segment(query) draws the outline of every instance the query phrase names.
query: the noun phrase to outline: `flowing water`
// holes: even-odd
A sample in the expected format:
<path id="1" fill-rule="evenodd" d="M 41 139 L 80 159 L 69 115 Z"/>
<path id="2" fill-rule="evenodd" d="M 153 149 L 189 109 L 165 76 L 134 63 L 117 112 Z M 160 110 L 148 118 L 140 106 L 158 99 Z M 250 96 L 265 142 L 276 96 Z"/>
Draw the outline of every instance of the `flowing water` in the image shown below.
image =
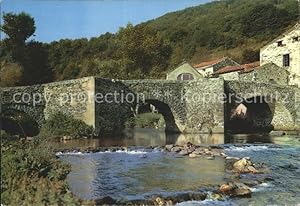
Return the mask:
<path id="1" fill-rule="evenodd" d="M 180 192 L 197 191 L 205 189 L 209 190 L 225 182 L 226 173 L 225 162 L 224 158 L 216 158 L 212 161 L 204 158 L 192 158 L 179 156 L 175 154 L 162 152 L 159 148 L 149 150 L 149 146 L 172 144 L 183 144 L 188 141 L 197 144 L 219 144 L 224 146 L 227 154 L 231 156 L 242 157 L 249 156 L 254 163 L 266 163 L 270 170 L 270 175 L 272 180 L 252 188 L 252 198 L 228 198 L 224 201 L 211 200 L 183 202 L 178 205 L 294 205 L 300 204 L 300 137 L 288 135 L 280 137 L 273 137 L 260 135 L 225 137 L 221 135 L 188 135 L 166 136 L 163 132 L 148 130 L 137 130 L 133 136 L 122 138 L 108 138 L 89 140 L 73 140 L 60 143 L 61 148 L 93 148 L 115 146 L 128 146 L 126 151 L 86 153 L 74 152 L 59 155 L 61 159 L 72 165 L 72 170 L 68 177 L 68 182 L 73 193 L 83 199 L 97 199 L 109 196 L 119 200 L 130 200 L 148 198 L 154 195 L 160 195 L 165 196 Z"/>

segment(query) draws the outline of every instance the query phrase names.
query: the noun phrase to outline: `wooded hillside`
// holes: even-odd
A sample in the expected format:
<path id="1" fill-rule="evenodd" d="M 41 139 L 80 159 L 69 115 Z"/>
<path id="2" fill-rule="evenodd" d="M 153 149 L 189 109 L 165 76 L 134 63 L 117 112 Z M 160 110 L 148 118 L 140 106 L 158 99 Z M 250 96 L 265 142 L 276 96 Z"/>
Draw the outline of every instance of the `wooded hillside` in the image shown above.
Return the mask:
<path id="1" fill-rule="evenodd" d="M 1 41 L 1 47 L 0 58 L 1 62 L 0 77 L 0 86 L 27 85 L 82 77 L 95 75 L 107 78 L 134 79 L 139 78 L 164 78 L 167 71 L 171 70 L 184 60 L 195 63 L 224 56 L 228 56 L 240 63 L 250 62 L 258 59 L 259 48 L 295 24 L 299 15 L 299 9 L 297 0 L 222 0 L 167 14 L 157 19 L 134 26 L 129 24 L 126 28 L 122 28 L 115 34 L 107 33 L 103 35 L 89 39 L 59 40 L 48 44 L 34 41 L 26 41 L 31 34 L 33 28 L 35 31 L 34 18 L 28 14 L 17 14 L 3 15 L 4 23 L 1 29 L 7 34 L 8 38 Z M 27 33 L 20 38 L 19 31 Z"/>

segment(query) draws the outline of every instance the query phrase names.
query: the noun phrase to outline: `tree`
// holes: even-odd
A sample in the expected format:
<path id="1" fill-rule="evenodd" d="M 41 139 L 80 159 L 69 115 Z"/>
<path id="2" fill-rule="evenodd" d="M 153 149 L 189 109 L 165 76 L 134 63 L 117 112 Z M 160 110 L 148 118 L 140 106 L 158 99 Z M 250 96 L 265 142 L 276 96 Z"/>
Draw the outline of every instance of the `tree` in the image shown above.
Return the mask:
<path id="1" fill-rule="evenodd" d="M 261 35 L 268 36 L 275 33 L 275 32 L 288 25 L 291 20 L 291 17 L 287 11 L 283 9 L 279 9 L 272 4 L 258 4 L 247 12 L 241 19 L 241 26 L 242 34 L 248 37 L 251 37 Z"/>
<path id="2" fill-rule="evenodd" d="M 3 26 L 1 26 L 1 31 L 2 31 L 7 34 L 9 38 L 12 42 L 13 43 L 17 45 L 21 45 L 24 44 L 27 39 L 34 34 L 36 28 L 35 25 L 34 19 L 29 15 L 23 12 L 19 14 L 10 13 L 6 13 L 3 17 Z"/>
<path id="3" fill-rule="evenodd" d="M 37 84 L 44 83 L 52 81 L 52 72 L 49 67 L 48 64 L 48 54 L 46 45 L 42 43 L 34 41 L 30 41 L 26 46 L 25 49 L 25 53 L 23 57 L 23 62 L 22 62 L 24 69 L 23 79 L 22 83 L 26 85 Z"/>
<path id="4" fill-rule="evenodd" d="M 125 73 L 128 74 L 129 78 L 144 78 L 150 73 L 153 68 L 159 68 L 164 71 L 168 66 L 169 59 L 171 54 L 171 48 L 169 44 L 162 38 L 160 34 L 153 29 L 147 26 L 143 25 L 134 26 L 129 23 L 126 28 L 121 28 L 117 36 L 120 48 L 119 51 L 120 57 L 122 60 L 124 66 L 125 64 Z"/>
<path id="5" fill-rule="evenodd" d="M 0 28 L 0 29 L 9 37 L 4 40 L 4 47 L 7 53 L 11 56 L 13 61 L 16 61 L 22 64 L 23 59 L 24 61 L 25 46 L 25 42 L 28 38 L 34 34 L 36 28 L 35 25 L 34 19 L 29 15 L 23 12 L 19 14 L 10 13 L 6 13 L 3 17 L 3 24 Z"/>

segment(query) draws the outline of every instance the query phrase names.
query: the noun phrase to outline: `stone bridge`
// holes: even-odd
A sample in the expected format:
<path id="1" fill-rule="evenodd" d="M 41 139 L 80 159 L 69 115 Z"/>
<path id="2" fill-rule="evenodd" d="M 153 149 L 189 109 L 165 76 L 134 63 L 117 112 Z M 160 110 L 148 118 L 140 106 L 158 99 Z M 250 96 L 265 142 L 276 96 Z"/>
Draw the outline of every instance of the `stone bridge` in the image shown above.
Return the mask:
<path id="1" fill-rule="evenodd" d="M 239 121 L 250 118 L 258 127 L 279 130 L 300 130 L 300 92 L 298 88 L 251 82 L 227 81 L 218 78 L 195 81 L 153 80 L 113 80 L 94 77 L 85 78 L 32 86 L 5 88 L 0 88 L 1 101 L 0 108 L 1 114 L 12 109 L 26 113 L 40 125 L 48 118 L 50 114 L 58 111 L 73 115 L 76 119 L 80 119 L 93 126 L 98 134 L 119 132 L 123 130 L 127 121 L 139 112 L 139 108 L 149 104 L 154 105 L 158 112 L 164 116 L 167 132 L 196 133 L 222 133 L 227 130 L 236 130 L 243 129 L 236 126 Z M 246 106 L 251 116 L 239 118 L 232 116 L 241 104 Z M 248 101 L 257 98 L 263 99 L 261 103 L 248 103 Z M 250 121 L 245 121 L 246 126 Z"/>

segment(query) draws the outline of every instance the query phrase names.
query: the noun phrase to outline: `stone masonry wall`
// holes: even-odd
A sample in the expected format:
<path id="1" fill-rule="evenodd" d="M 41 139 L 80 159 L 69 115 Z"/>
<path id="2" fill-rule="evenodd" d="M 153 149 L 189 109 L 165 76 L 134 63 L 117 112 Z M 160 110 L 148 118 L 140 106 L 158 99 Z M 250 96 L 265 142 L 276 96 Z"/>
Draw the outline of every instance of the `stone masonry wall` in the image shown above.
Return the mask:
<path id="1" fill-rule="evenodd" d="M 299 92 L 297 88 L 293 87 L 282 86 L 273 84 L 259 83 L 253 84 L 252 82 L 228 81 L 226 81 L 226 93 L 232 93 L 237 94 L 244 99 L 247 99 L 258 96 L 266 97 L 271 110 L 272 110 L 273 114 L 272 124 L 275 130 L 299 130 L 300 126 L 296 121 L 298 118 L 297 113 L 299 113 L 299 97 L 297 97 L 298 93 Z"/>
<path id="2" fill-rule="evenodd" d="M 89 125 L 95 127 L 95 103 L 93 99 L 94 94 L 95 90 L 94 85 L 94 77 L 88 77 L 84 78 L 59 82 L 49 83 L 51 84 L 45 84 L 44 93 L 45 97 L 49 98 L 50 101 L 46 101 L 44 113 L 46 120 L 52 112 L 61 112 L 72 115 L 76 118 L 82 120 Z"/>

